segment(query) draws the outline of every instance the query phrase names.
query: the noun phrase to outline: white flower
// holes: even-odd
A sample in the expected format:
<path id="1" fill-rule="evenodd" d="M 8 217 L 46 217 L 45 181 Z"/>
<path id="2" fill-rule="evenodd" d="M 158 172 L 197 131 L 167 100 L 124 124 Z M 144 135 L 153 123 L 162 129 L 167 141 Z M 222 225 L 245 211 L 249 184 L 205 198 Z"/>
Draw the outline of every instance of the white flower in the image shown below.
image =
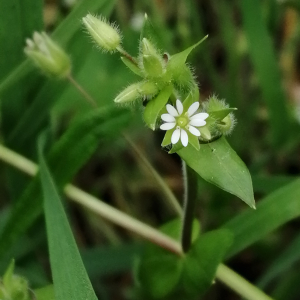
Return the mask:
<path id="1" fill-rule="evenodd" d="M 160 126 L 160 130 L 173 130 L 171 138 L 171 143 L 175 144 L 181 139 L 182 144 L 185 148 L 188 144 L 188 135 L 187 131 L 194 135 L 198 137 L 201 135 L 199 130 L 196 128 L 206 125 L 205 119 L 209 116 L 207 113 L 199 113 L 195 114 L 199 106 L 199 102 L 194 102 L 185 112 L 183 106 L 180 100 L 176 99 L 176 108 L 169 104 L 166 105 L 166 108 L 169 114 L 162 114 L 161 119 L 166 122 Z"/>

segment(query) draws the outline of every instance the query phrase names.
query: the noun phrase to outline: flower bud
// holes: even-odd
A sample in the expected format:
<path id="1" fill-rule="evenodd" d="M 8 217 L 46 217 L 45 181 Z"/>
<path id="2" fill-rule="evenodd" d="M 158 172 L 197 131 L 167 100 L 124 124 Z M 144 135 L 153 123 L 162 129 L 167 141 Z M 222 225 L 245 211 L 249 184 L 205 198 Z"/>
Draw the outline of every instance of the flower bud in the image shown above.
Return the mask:
<path id="1" fill-rule="evenodd" d="M 237 109 L 235 108 L 229 108 L 228 104 L 226 104 L 224 100 L 220 100 L 215 96 L 211 96 L 208 100 L 204 106 L 205 106 L 205 110 L 208 112 L 210 116 L 208 120 L 208 124 L 210 124 L 210 129 L 216 133 L 214 134 L 226 134 L 224 135 L 230 134 L 234 127 L 236 123 L 236 121 L 234 116 L 235 115 L 231 112 Z"/>
<path id="2" fill-rule="evenodd" d="M 69 57 L 45 32 L 40 33 L 34 32 L 32 41 L 30 38 L 26 40 L 27 45 L 24 50 L 26 55 L 44 72 L 48 75 L 61 78 L 66 77 L 70 73 L 71 67 L 71 63 Z"/>
<path id="3" fill-rule="evenodd" d="M 147 76 L 152 77 L 157 77 L 161 76 L 163 72 L 163 68 L 162 59 L 158 52 L 150 42 L 150 41 L 145 38 L 143 38 L 141 44 L 142 63 L 144 68 L 144 70 Z"/>
<path id="4" fill-rule="evenodd" d="M 87 15 L 87 16 L 82 19 L 85 26 L 91 36 L 99 46 L 103 49 L 107 51 L 115 51 L 120 46 L 121 42 L 121 36 L 119 32 L 119 31 L 115 25 L 111 25 L 107 22 L 106 22 L 104 18 L 99 18 L 95 17 L 90 14 Z"/>
<path id="5" fill-rule="evenodd" d="M 148 81 L 144 81 L 146 82 L 141 82 L 133 84 L 124 89 L 114 100 L 115 103 L 126 103 L 134 101 L 142 97 L 147 97 L 155 95 L 158 91 L 158 89 L 155 83 Z"/>

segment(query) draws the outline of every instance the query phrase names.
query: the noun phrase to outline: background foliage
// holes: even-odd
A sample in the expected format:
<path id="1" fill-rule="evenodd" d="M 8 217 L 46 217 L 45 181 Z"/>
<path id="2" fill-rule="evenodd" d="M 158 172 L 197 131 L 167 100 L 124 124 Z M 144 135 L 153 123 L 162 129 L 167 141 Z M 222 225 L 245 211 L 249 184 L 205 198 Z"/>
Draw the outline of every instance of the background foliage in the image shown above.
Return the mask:
<path id="1" fill-rule="evenodd" d="M 176 155 L 169 155 L 159 147 L 164 132 L 153 132 L 146 128 L 141 117 L 141 107 L 137 106 L 115 108 L 112 100 L 128 84 L 137 79 L 124 65 L 117 55 L 109 55 L 96 49 L 82 28 L 80 19 L 89 12 L 99 13 L 120 24 L 125 49 L 136 56 L 141 22 L 145 11 L 159 28 L 160 41 L 158 46 L 172 54 L 191 46 L 208 33 L 210 37 L 188 57 L 200 84 L 200 96 L 202 101 L 214 93 L 223 98 L 233 107 L 238 107 L 236 114 L 238 124 L 228 141 L 249 168 L 253 181 L 257 210 L 253 211 L 231 194 L 226 193 L 200 179 L 196 215 L 200 219 L 203 232 L 223 227 L 232 231 L 234 239 L 227 257 L 227 264 L 247 279 L 257 284 L 276 299 L 292 300 L 299 299 L 300 260 L 299 227 L 300 204 L 299 200 L 300 142 L 299 54 L 300 32 L 299 6 L 296 1 L 255 0 L 229 1 L 180 0 L 176 1 L 128 1 L 122 0 L 46 1 L 12 0 L 0 2 L 0 68 L 1 140 L 5 146 L 37 162 L 37 138 L 47 128 L 48 143 L 44 150 L 48 165 L 59 191 L 71 181 L 83 189 L 125 212 L 156 227 L 172 219 L 176 216 L 165 201 L 165 196 L 153 175 L 122 133 L 143 153 L 180 200 L 183 192 L 180 161 Z M 1 201 L 0 206 L 0 274 L 3 274 L 13 256 L 16 260 L 16 272 L 26 277 L 33 289 L 44 288 L 51 283 L 45 223 L 42 213 L 42 196 L 39 177 L 32 179 L 6 164 L 1 163 L 0 176 Z M 87 272 L 99 299 L 132 299 L 133 287 L 133 276 L 131 271 L 143 245 L 140 238 L 106 221 L 73 203 L 64 201 L 70 224 L 81 253 Z M 81 95 L 68 82 L 46 78 L 27 61 L 23 52 L 25 41 L 36 30 L 46 30 L 71 55 L 73 75 L 98 103 L 99 110 L 93 111 Z M 239 299 L 236 295 L 217 282 L 202 299 Z M 41 172 L 48 172 L 45 164 Z M 47 186 L 47 175 L 42 183 Z M 40 152 L 40 161 L 45 159 Z"/>

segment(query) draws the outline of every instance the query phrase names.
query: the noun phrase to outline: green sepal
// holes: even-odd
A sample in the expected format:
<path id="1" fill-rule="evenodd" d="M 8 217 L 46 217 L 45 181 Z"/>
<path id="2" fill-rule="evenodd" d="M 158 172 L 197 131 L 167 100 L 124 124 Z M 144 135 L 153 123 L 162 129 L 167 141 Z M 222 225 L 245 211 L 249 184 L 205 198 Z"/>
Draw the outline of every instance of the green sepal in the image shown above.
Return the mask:
<path id="1" fill-rule="evenodd" d="M 3 276 L 3 283 L 5 287 L 9 289 L 11 286 L 12 288 L 13 282 L 12 284 L 14 269 L 15 265 L 15 261 L 16 260 L 12 259 Z"/>
<path id="2" fill-rule="evenodd" d="M 172 147 L 170 151 L 167 153 L 171 154 L 175 153 L 182 149 L 183 148 L 187 148 L 183 146 L 181 142 L 181 140 L 179 140 L 176 144 L 172 145 Z"/>
<path id="3" fill-rule="evenodd" d="M 207 121 L 208 123 L 211 119 L 215 121 L 220 121 L 224 119 L 227 115 L 236 110 L 238 109 L 236 108 L 226 108 L 221 110 L 209 112 L 209 118 L 208 116 Z"/>
<path id="4" fill-rule="evenodd" d="M 191 46 L 185 50 L 179 53 L 172 55 L 166 67 L 166 75 L 167 79 L 169 77 L 175 80 L 176 81 L 181 75 L 182 68 L 184 68 L 185 64 L 186 61 L 188 56 L 192 50 L 203 42 L 208 36 L 205 36 L 204 38 L 197 43 Z"/>
<path id="5" fill-rule="evenodd" d="M 161 145 L 163 147 L 165 147 L 171 144 L 171 138 L 173 133 L 175 129 L 173 130 L 167 130 L 165 134 L 164 138 Z"/>
<path id="6" fill-rule="evenodd" d="M 187 98 L 183 101 L 183 105 L 184 111 L 187 111 L 190 106 L 195 102 L 199 101 L 199 90 L 197 86 L 196 85 L 188 95 Z"/>
<path id="7" fill-rule="evenodd" d="M 165 106 L 167 103 L 172 92 L 172 86 L 168 85 L 160 91 L 158 95 L 153 99 L 149 101 L 144 111 L 144 120 L 149 128 L 153 130 L 155 130 L 156 123 L 157 119 L 159 116 L 161 111 Z"/>
<path id="8" fill-rule="evenodd" d="M 158 56 L 156 55 L 143 55 L 142 60 L 143 58 L 143 64 L 145 73 L 147 77 L 158 77 L 162 75 L 163 71 L 162 63 Z"/>
<path id="9" fill-rule="evenodd" d="M 200 149 L 200 145 L 198 137 L 192 134 L 188 131 L 187 130 L 189 140 L 189 144 L 191 144 L 198 152 Z"/>
<path id="10" fill-rule="evenodd" d="M 141 77 L 143 77 L 143 74 L 139 67 L 126 57 L 125 56 L 121 56 L 121 59 L 122 61 L 132 72 Z"/>
<path id="11" fill-rule="evenodd" d="M 211 140 L 212 136 L 211 138 L 211 133 L 207 125 L 200 127 L 197 129 L 199 130 L 201 134 L 201 138 L 208 141 Z"/>

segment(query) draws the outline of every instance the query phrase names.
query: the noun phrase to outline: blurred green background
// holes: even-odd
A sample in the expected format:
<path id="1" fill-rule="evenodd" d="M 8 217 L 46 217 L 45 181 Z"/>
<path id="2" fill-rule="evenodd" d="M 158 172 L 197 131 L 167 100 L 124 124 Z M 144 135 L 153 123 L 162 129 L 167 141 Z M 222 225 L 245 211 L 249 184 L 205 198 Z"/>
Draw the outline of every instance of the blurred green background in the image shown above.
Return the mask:
<path id="1" fill-rule="evenodd" d="M 36 138 L 45 127 L 50 128 L 52 144 L 77 120 L 85 116 L 91 109 L 82 96 L 68 82 L 46 78 L 27 61 L 24 54 L 25 38 L 32 36 L 33 31 L 46 30 L 71 55 L 73 76 L 94 98 L 100 107 L 113 106 L 113 99 L 123 88 L 138 79 L 125 67 L 117 54 L 103 53 L 96 48 L 82 27 L 80 19 L 89 12 L 103 15 L 118 24 L 123 36 L 123 47 L 133 55 L 137 55 L 140 30 L 146 12 L 158 30 L 161 49 L 171 54 L 178 52 L 195 43 L 208 33 L 209 38 L 190 54 L 189 61 L 199 82 L 201 102 L 213 93 L 226 100 L 231 107 L 237 107 L 236 117 L 238 122 L 228 141 L 247 165 L 252 175 L 255 195 L 258 202 L 268 194 L 298 178 L 300 171 L 300 6 L 299 1 L 252 0 L 230 1 L 183 0 L 119 1 L 93 0 L 35 1 L 1 0 L 0 5 L 0 73 L 1 124 L 1 140 L 6 146 L 36 162 Z M 164 201 L 164 195 L 152 175 L 122 134 L 126 134 L 161 175 L 180 200 L 183 192 L 180 158 L 159 148 L 164 132 L 151 132 L 143 123 L 140 103 L 127 107 L 120 107 L 116 115 L 129 114 L 129 118 L 117 125 L 113 122 L 107 126 L 111 129 L 76 174 L 72 182 L 123 211 L 156 227 L 176 216 Z M 86 267 L 99 299 L 130 299 L 133 285 L 132 267 L 142 248 L 142 241 L 128 232 L 105 221 L 72 203 L 66 202 L 69 218 Z M 300 251 L 299 220 L 295 219 L 265 236 L 258 242 L 237 254 L 227 262 L 233 269 L 254 283 L 258 283 L 277 299 L 300 299 L 299 283 L 300 279 L 299 265 Z M 18 239 L 14 247 L 0 263 L 2 273 L 8 262 L 7 257 L 15 256 L 17 264 L 17 272 L 27 277 L 33 289 L 51 283 L 43 216 L 39 215 L 29 230 Z M 199 179 L 199 196 L 196 214 L 204 231 L 217 228 L 249 208 L 238 199 Z M 31 179 L 1 162 L 0 175 L 1 202 L 0 229 L 4 226 L 10 212 Z M 203 299 L 238 299 L 240 298 L 217 282 Z M 286 205 L 283 197 L 281 206 Z"/>

